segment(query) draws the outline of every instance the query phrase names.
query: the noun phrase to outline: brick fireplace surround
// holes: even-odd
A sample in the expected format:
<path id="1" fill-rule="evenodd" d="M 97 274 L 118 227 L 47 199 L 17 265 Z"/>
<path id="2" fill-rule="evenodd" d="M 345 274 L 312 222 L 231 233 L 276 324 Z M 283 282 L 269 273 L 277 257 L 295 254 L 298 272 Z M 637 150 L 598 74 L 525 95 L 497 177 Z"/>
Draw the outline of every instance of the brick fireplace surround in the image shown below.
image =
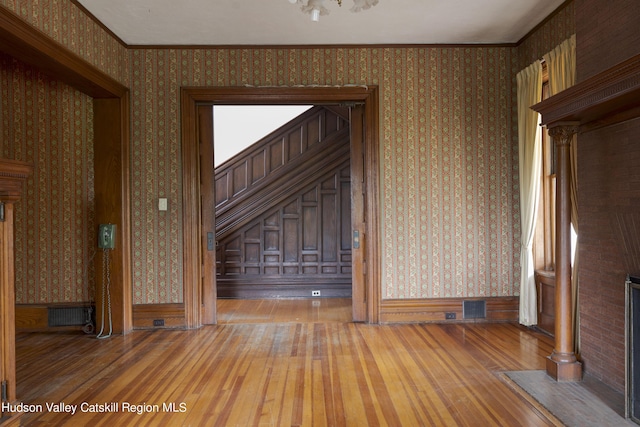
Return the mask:
<path id="1" fill-rule="evenodd" d="M 549 99 L 542 118 L 547 124 L 556 121 L 577 121 L 579 125 L 577 140 L 578 161 L 579 264 L 578 271 L 580 324 L 579 328 L 580 350 L 578 355 L 585 375 L 601 381 L 623 396 L 626 388 L 625 301 L 625 276 L 640 273 L 640 166 L 640 31 L 640 3 L 636 0 L 574 0 L 575 15 L 577 84 Z"/>

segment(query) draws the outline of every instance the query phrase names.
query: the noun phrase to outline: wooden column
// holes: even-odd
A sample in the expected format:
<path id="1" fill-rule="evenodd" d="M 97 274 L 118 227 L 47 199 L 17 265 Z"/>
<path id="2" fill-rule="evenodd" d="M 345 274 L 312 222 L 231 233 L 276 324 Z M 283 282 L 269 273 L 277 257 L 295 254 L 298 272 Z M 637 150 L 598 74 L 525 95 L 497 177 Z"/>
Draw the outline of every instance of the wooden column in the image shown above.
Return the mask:
<path id="1" fill-rule="evenodd" d="M 15 345 L 15 278 L 14 255 L 14 205 L 21 197 L 24 182 L 33 170 L 29 164 L 17 161 L 0 159 L 0 381 L 2 381 L 2 401 L 13 403 L 16 399 Z"/>
<path id="2" fill-rule="evenodd" d="M 571 203 L 570 188 L 571 180 L 570 151 L 572 138 L 578 132 L 578 123 L 572 122 L 559 122 L 549 126 L 549 134 L 554 142 L 556 157 L 556 269 L 555 278 L 556 282 L 555 299 L 555 347 L 552 353 L 547 359 L 546 368 L 549 375 L 559 381 L 580 381 L 582 376 L 582 365 L 577 360 L 574 350 L 574 336 L 572 322 L 571 240 Z"/>

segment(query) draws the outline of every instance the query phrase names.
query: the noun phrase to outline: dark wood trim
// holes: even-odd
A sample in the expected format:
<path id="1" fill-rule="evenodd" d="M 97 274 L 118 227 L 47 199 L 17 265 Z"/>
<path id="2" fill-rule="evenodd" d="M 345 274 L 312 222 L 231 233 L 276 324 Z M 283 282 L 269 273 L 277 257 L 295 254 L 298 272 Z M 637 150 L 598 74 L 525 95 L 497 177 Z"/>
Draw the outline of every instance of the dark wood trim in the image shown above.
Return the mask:
<path id="1" fill-rule="evenodd" d="M 547 99 L 531 107 L 542 115 L 542 121 L 548 128 L 556 149 L 557 166 L 556 215 L 557 234 L 556 247 L 555 345 L 554 351 L 547 359 L 546 370 L 551 377 L 563 381 L 579 381 L 582 376 L 582 367 L 574 352 L 574 336 L 573 325 L 570 253 L 570 167 L 569 152 L 573 137 L 577 133 L 583 133 L 622 122 L 640 116 L 640 55 L 636 55 Z"/>
<path id="2" fill-rule="evenodd" d="M 519 313 L 519 297 L 490 297 L 488 298 L 451 298 L 382 300 L 380 312 L 380 323 L 418 323 L 469 322 L 473 323 L 486 322 L 517 322 Z M 478 301 L 480 300 L 486 301 L 486 319 L 463 319 L 463 301 Z M 455 319 L 445 319 L 445 313 L 455 313 Z"/>
<path id="3" fill-rule="evenodd" d="M 364 263 L 352 262 L 352 230 L 351 211 L 353 187 L 350 178 L 350 141 L 347 133 L 341 131 L 342 138 L 315 142 L 310 145 L 322 150 L 309 149 L 306 153 L 297 154 L 294 149 L 289 169 L 279 159 L 288 158 L 288 142 L 295 140 L 295 146 L 302 146 L 306 138 L 294 138 L 283 144 L 284 138 L 275 138 L 273 143 L 256 149 L 265 155 L 258 162 L 263 168 L 256 174 L 262 178 L 255 181 L 254 191 L 244 190 L 237 194 L 239 204 L 225 214 L 236 222 L 234 226 L 221 230 L 220 202 L 216 207 L 217 273 L 215 284 L 219 297 L 290 297 L 312 297 L 312 290 L 320 291 L 322 296 L 351 297 L 353 267 Z M 230 172 L 235 176 L 228 181 L 238 178 L 244 189 L 252 179 L 243 173 L 252 167 L 242 166 L 240 173 Z M 272 166 L 263 160 L 270 157 L 276 152 L 278 159 L 272 173 L 264 173 Z M 241 157 L 238 164 L 251 164 L 254 153 Z M 331 292 L 338 283 L 342 285 L 339 292 Z M 293 126 L 297 130 L 287 134 L 302 134 L 298 126 Z M 204 279 L 213 277 L 205 270 Z M 203 198 L 209 191 L 203 187 Z M 203 220 L 214 215 L 205 214 Z M 230 171 L 222 171 L 226 177 Z"/>
<path id="4" fill-rule="evenodd" d="M 365 181 L 362 176 L 362 171 L 366 171 L 365 162 L 365 127 L 364 109 L 360 106 L 355 106 L 350 110 L 351 136 L 350 153 L 351 201 L 351 221 L 352 233 L 358 232 L 359 248 L 352 245 L 351 255 L 352 259 L 352 315 L 354 321 L 366 321 L 368 314 L 374 317 L 374 312 L 368 313 L 367 306 L 366 270 L 365 269 L 367 256 L 365 252 L 367 241 L 369 236 L 366 229 L 366 215 L 365 211 L 368 197 Z M 375 298 L 371 301 L 375 303 Z M 352 235 L 352 243 L 354 238 Z"/>
<path id="5" fill-rule="evenodd" d="M 274 206 L 289 198 L 294 187 L 304 187 L 313 183 L 315 175 L 338 168 L 345 163 L 344 159 L 349 158 L 349 145 L 348 140 L 346 146 L 336 147 L 329 144 L 319 150 L 314 150 L 310 153 L 316 156 L 301 155 L 304 159 L 314 161 L 311 163 L 281 166 L 276 173 L 266 179 L 260 181 L 260 185 L 256 185 L 252 188 L 242 192 L 238 198 L 215 213 L 216 221 L 216 229 L 218 241 L 254 219 L 252 216 L 253 212 L 267 206 Z M 252 198 L 251 204 L 237 203 Z M 295 176 L 295 182 L 292 182 L 291 176 Z"/>
<path id="6" fill-rule="evenodd" d="M 0 7 L 0 50 L 20 60 L 37 68 L 46 74 L 69 85 L 94 98 L 122 97 L 129 90 L 117 81 L 74 53 L 58 44 L 46 35 L 27 23 L 19 17 L 3 7 Z"/>
<path id="7" fill-rule="evenodd" d="M 88 302 L 77 302 L 75 303 L 61 303 L 39 304 L 16 304 L 15 308 L 16 330 L 21 331 L 67 331 L 72 330 L 77 331 L 81 331 L 84 326 L 74 326 L 50 327 L 48 323 L 48 312 L 49 308 L 58 307 L 88 307 L 92 304 Z"/>
<path id="8" fill-rule="evenodd" d="M 198 133 L 201 164 L 207 164 L 208 168 L 199 166 L 201 185 L 211 190 L 200 192 L 202 205 L 200 246 L 202 253 L 202 285 L 199 289 L 197 300 L 201 300 L 202 312 L 202 324 L 217 324 L 216 313 L 216 247 L 211 248 L 208 241 L 213 238 L 215 242 L 218 238 L 216 234 L 216 223 L 215 202 L 216 198 L 214 149 L 213 144 L 213 116 L 211 106 L 204 105 L 198 107 Z M 211 283 L 205 283 L 208 279 Z M 209 288 L 209 292 L 204 291 Z"/>
<path id="9" fill-rule="evenodd" d="M 561 122 L 577 122 L 580 126 L 580 132 L 588 131 L 624 121 L 640 115 L 640 55 L 637 55 L 605 71 L 583 81 L 531 107 L 542 115 L 542 123 L 548 127 Z"/>
<path id="10" fill-rule="evenodd" d="M 96 225 L 104 223 L 116 224 L 117 228 L 116 248 L 109 255 L 110 274 L 111 304 L 114 333 L 126 333 L 132 329 L 131 312 L 132 300 L 130 238 L 129 165 L 128 128 L 129 106 L 128 96 L 117 98 L 94 99 L 94 131 L 95 219 Z M 95 259 L 96 304 L 98 320 L 102 315 L 101 290 L 103 285 L 102 258 L 105 254 L 101 251 Z"/>
<path id="11" fill-rule="evenodd" d="M 135 44 L 131 45 L 127 45 L 127 48 L 134 49 L 154 49 L 158 50 L 175 49 L 183 49 L 192 50 L 196 49 L 251 50 L 276 49 L 316 49 L 320 50 L 329 49 L 431 49 L 450 49 L 463 48 L 461 49 L 476 48 L 482 49 L 489 48 L 514 48 L 519 45 L 515 41 L 514 43 L 464 44 L 446 44 L 428 43 L 422 44 L 418 43 L 398 44 L 321 44 L 309 44 L 299 45 L 295 44 L 273 45 L 236 45 L 232 44 L 220 45 L 209 44 L 203 45 L 139 45 Z"/>
<path id="12" fill-rule="evenodd" d="M 14 251 L 15 237 L 14 218 L 15 204 L 21 197 L 27 177 L 32 174 L 33 168 L 30 164 L 14 160 L 0 159 L 0 203 L 2 203 L 2 218 L 0 218 L 0 379 L 3 383 L 3 392 L 2 401 L 13 402 L 16 398 L 16 368 L 15 345 L 15 274 Z"/>
<path id="13" fill-rule="evenodd" d="M 198 100 L 183 89 L 181 93 L 182 168 L 183 195 L 183 298 L 185 309 L 185 323 L 187 328 L 198 328 L 204 323 L 203 312 L 214 310 L 211 317 L 215 323 L 215 308 L 203 307 L 202 304 L 210 299 L 202 294 L 201 282 L 203 273 L 201 260 L 200 247 L 201 220 L 200 179 L 199 127 Z"/>
<path id="14" fill-rule="evenodd" d="M 571 206 L 570 187 L 571 179 L 570 150 L 572 141 L 578 129 L 577 122 L 555 122 L 548 126 L 551 139 L 555 147 L 556 165 L 556 197 L 555 218 L 556 224 L 555 259 L 555 323 L 554 327 L 555 343 L 554 350 L 547 360 L 547 373 L 558 381 L 579 381 L 582 376 L 582 365 L 578 361 L 574 351 L 575 342 L 574 337 L 572 302 L 571 229 Z"/>
<path id="15" fill-rule="evenodd" d="M 121 45 L 126 48 L 130 47 L 116 34 L 101 21 L 97 18 L 81 3 L 77 0 L 71 0 L 72 3 L 86 15 L 95 23 L 99 26 L 115 40 Z"/>
<path id="16" fill-rule="evenodd" d="M 97 222 L 112 222 L 118 225 L 118 245 L 112 256 L 112 265 L 114 272 L 115 286 L 112 290 L 115 297 L 113 303 L 115 326 L 114 332 L 125 333 L 131 330 L 131 294 L 130 215 L 130 105 L 129 89 L 82 58 L 54 41 L 7 9 L 0 7 L 0 50 L 36 68 L 40 71 L 94 98 L 94 124 L 96 207 L 95 216 Z"/>
<path id="17" fill-rule="evenodd" d="M 537 327 L 541 330 L 553 336 L 555 333 L 555 294 L 556 284 L 555 271 L 537 270 L 535 273 L 535 279 L 537 299 L 537 308 L 538 320 Z"/>
<path id="18" fill-rule="evenodd" d="M 203 302 L 209 299 L 206 289 L 201 289 L 202 272 L 200 246 L 200 187 L 197 106 L 203 104 L 252 105 L 313 104 L 336 104 L 344 102 L 363 102 L 365 113 L 364 145 L 365 159 L 365 179 L 367 191 L 367 204 L 365 208 L 367 216 L 366 233 L 370 238 L 366 247 L 367 259 L 365 273 L 367 277 L 365 295 L 368 317 L 365 321 L 378 323 L 380 286 L 379 193 L 378 90 L 376 86 L 349 87 L 254 88 L 238 87 L 186 87 L 181 90 L 182 159 L 183 163 L 183 255 L 183 278 L 186 324 L 188 328 L 195 328 L 203 324 Z M 203 296 L 199 297 L 201 291 Z"/>
<path id="19" fill-rule="evenodd" d="M 572 139 L 576 133 L 583 133 L 629 120 L 640 116 L 640 55 L 636 55 L 535 105 L 531 107 L 542 115 L 542 123 L 547 126 L 555 145 L 557 162 L 556 219 L 557 230 L 556 247 L 555 346 L 553 353 L 548 357 L 546 368 L 549 375 L 557 380 L 568 381 L 580 381 L 582 374 L 582 366 L 577 360 L 574 350 L 574 338 L 571 293 L 570 236 L 570 167 L 569 152 Z"/>
<path id="20" fill-rule="evenodd" d="M 217 280 L 217 290 L 218 298 L 245 299 L 275 299 L 282 298 L 309 299 L 332 298 L 351 298 L 352 290 L 351 282 L 340 278 L 333 280 L 329 280 L 321 285 L 315 285 L 300 281 L 299 282 L 291 281 L 286 283 L 260 280 L 257 284 L 245 281 L 234 283 L 233 281 Z M 321 297 L 311 297 L 311 291 L 321 289 Z"/>
<path id="21" fill-rule="evenodd" d="M 283 154 L 287 150 L 283 142 L 291 129 L 286 130 L 281 134 L 269 135 L 216 168 L 216 184 L 223 177 L 228 176 L 226 188 L 220 187 L 222 195 L 216 192 L 216 231 L 219 239 L 225 234 L 236 229 L 251 218 L 254 206 L 274 205 L 283 201 L 287 196 L 287 189 L 304 186 L 314 181 L 312 175 L 335 168 L 349 158 L 349 128 L 342 124 L 329 135 L 322 134 L 320 143 L 312 143 L 309 148 L 305 142 L 304 151 L 290 159 L 287 154 L 284 163 L 272 169 L 268 156 L 274 144 L 282 145 Z M 306 136 L 309 120 L 318 119 L 322 127 L 326 126 L 326 109 L 315 107 L 288 123 Z M 234 176 L 239 165 L 252 165 L 253 158 L 259 151 L 263 153 L 263 157 L 269 166 L 265 167 L 263 177 L 251 183 L 248 173 L 252 172 L 252 166 L 247 166 L 247 172 L 243 172 L 242 178 Z M 227 187 L 237 179 L 247 185 L 238 194 L 232 194 L 234 189 Z M 254 199 L 250 206 L 245 203 L 248 198 Z M 323 111 L 320 119 L 317 113 Z M 223 195 L 224 200 L 219 196 Z M 295 180 L 290 179 L 295 176 Z"/>
<path id="22" fill-rule="evenodd" d="M 333 105 L 345 102 L 363 102 L 367 105 L 375 99 L 378 90 L 377 86 L 368 86 L 307 87 L 183 87 L 181 91 L 183 96 L 199 104 L 242 105 L 320 105 L 324 104 Z"/>
<path id="23" fill-rule="evenodd" d="M 0 199 L 4 202 L 14 202 L 20 200 L 26 180 L 33 173 L 33 165 L 20 161 L 9 159 L 0 159 Z"/>
<path id="24" fill-rule="evenodd" d="M 379 176 L 381 164 L 379 158 L 381 150 L 379 144 L 378 132 L 381 127 L 379 123 L 379 99 L 376 86 L 373 96 L 368 97 L 365 103 L 364 114 L 364 136 L 362 149 L 364 153 L 364 191 L 366 191 L 365 214 L 365 232 L 367 237 L 365 250 L 365 259 L 366 265 L 363 271 L 363 283 L 367 317 L 366 320 L 372 323 L 378 323 L 380 314 L 382 262 L 381 257 L 381 240 L 382 232 L 380 214 L 381 205 Z M 352 178 L 356 172 L 352 170 Z"/>
<path id="25" fill-rule="evenodd" d="M 48 329 L 48 306 L 40 304 L 17 304 L 15 307 L 15 322 L 16 330 L 44 330 Z"/>
<path id="26" fill-rule="evenodd" d="M 185 309 L 184 304 L 178 303 L 170 304 L 149 304 L 133 305 L 133 329 L 139 329 L 178 328 L 185 328 Z M 164 326 L 154 326 L 154 320 L 163 320 Z"/>

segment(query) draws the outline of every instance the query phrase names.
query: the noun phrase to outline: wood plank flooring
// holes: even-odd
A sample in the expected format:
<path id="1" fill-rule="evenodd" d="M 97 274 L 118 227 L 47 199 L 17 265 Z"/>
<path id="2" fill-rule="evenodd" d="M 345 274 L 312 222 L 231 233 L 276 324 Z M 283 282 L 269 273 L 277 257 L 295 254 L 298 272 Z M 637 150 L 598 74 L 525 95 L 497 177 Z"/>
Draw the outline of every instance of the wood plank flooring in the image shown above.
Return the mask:
<path id="1" fill-rule="evenodd" d="M 554 419 L 523 398 L 499 377 L 501 371 L 544 369 L 544 358 L 553 350 L 550 338 L 513 324 L 431 324 L 373 325 L 332 321 L 306 321 L 314 316 L 310 313 L 299 321 L 248 324 L 230 323 L 190 330 L 142 330 L 104 340 L 75 333 L 17 333 L 17 368 L 19 401 L 41 410 L 23 415 L 7 425 L 58 425 L 285 426 L 541 426 L 558 424 Z M 46 405 L 61 402 L 76 408 L 76 414 L 51 412 Z"/>
<path id="2" fill-rule="evenodd" d="M 350 298 L 319 298 L 317 299 L 274 299 L 252 300 L 222 299 L 217 300 L 218 324 L 275 323 L 302 322 L 352 322 L 352 307 Z"/>

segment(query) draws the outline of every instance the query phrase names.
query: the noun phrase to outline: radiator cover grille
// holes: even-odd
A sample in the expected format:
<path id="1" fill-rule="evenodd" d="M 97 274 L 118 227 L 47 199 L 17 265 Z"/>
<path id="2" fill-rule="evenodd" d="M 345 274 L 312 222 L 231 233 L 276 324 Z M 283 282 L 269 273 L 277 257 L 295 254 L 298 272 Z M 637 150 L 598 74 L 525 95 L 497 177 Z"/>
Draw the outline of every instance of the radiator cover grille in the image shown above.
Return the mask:
<path id="1" fill-rule="evenodd" d="M 83 326 L 90 322 L 90 307 L 48 307 L 48 327 L 65 326 Z"/>
<path id="2" fill-rule="evenodd" d="M 486 301 L 482 300 L 472 300 L 470 301 L 463 301 L 463 319 L 482 319 L 486 318 Z"/>

